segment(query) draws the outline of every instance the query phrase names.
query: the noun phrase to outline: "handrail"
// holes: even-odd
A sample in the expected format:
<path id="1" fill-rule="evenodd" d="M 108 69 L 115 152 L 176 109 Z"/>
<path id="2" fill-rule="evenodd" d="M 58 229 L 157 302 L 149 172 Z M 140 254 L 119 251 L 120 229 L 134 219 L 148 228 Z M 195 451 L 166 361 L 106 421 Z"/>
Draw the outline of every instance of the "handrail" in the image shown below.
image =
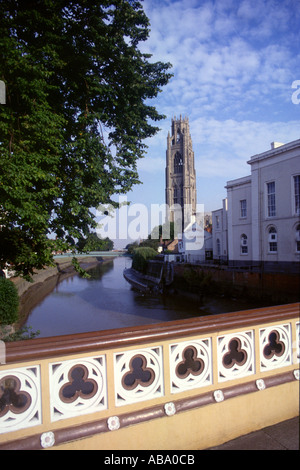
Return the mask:
<path id="1" fill-rule="evenodd" d="M 300 303 L 294 303 L 285 305 L 234 312 L 230 313 L 213 315 L 161 323 L 150 325 L 108 330 L 93 332 L 34 339 L 8 343 L 6 351 L 6 364 L 21 361 L 26 361 L 38 358 L 54 357 L 94 350 L 109 349 L 128 346 L 136 343 L 141 344 L 161 341 L 170 337 L 177 338 L 199 334 L 211 333 L 225 329 L 232 329 L 246 327 L 260 323 L 269 323 L 290 318 L 297 318 L 300 314 Z"/>

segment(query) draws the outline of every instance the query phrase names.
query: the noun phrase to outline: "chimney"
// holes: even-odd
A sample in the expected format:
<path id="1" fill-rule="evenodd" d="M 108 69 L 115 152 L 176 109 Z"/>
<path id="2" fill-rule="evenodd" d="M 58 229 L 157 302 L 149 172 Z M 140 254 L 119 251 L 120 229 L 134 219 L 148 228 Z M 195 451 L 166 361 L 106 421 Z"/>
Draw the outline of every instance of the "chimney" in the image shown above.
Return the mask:
<path id="1" fill-rule="evenodd" d="M 271 144 L 271 148 L 272 150 L 282 146 L 283 145 L 285 144 L 278 142 L 272 142 Z"/>

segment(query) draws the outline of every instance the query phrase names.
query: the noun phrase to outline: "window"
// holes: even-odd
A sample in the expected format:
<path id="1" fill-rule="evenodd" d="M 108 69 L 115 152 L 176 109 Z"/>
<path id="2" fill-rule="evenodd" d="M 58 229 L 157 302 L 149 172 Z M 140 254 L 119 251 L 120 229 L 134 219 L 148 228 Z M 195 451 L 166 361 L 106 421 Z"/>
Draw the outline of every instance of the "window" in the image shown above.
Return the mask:
<path id="1" fill-rule="evenodd" d="M 184 186 L 180 185 L 180 204 L 183 208 L 184 201 L 183 192 L 183 187 Z"/>
<path id="2" fill-rule="evenodd" d="M 248 242 L 247 235 L 243 234 L 241 236 L 241 254 L 246 255 L 244 254 L 248 254 Z"/>
<path id="3" fill-rule="evenodd" d="M 217 214 L 216 217 L 216 228 L 220 228 L 220 218 Z"/>
<path id="4" fill-rule="evenodd" d="M 277 253 L 277 232 L 274 226 L 269 229 L 269 235 L 268 239 L 269 247 L 269 252 L 272 253 Z"/>
<path id="5" fill-rule="evenodd" d="M 247 216 L 247 203 L 246 198 L 245 200 L 241 200 L 240 203 L 240 217 L 242 218 L 246 218 Z"/>
<path id="6" fill-rule="evenodd" d="M 294 175 L 294 192 L 295 210 L 295 214 L 300 214 L 300 175 L 296 175 L 295 177 Z"/>
<path id="7" fill-rule="evenodd" d="M 174 189 L 174 195 L 173 200 L 174 204 L 177 204 L 178 202 L 178 190 L 176 186 Z"/>
<path id="8" fill-rule="evenodd" d="M 221 247 L 220 240 L 218 237 L 216 241 L 217 251 L 217 256 L 220 256 L 221 254 Z"/>
<path id="9" fill-rule="evenodd" d="M 179 189 L 176 185 L 173 190 L 173 203 L 176 204 L 181 204 L 179 205 L 183 206 L 183 186 L 181 185 L 180 184 Z"/>
<path id="10" fill-rule="evenodd" d="M 271 183 L 267 183 L 267 211 L 268 217 L 272 217 L 276 216 L 275 194 L 275 182 L 269 182 Z"/>
<path id="11" fill-rule="evenodd" d="M 183 171 L 183 161 L 182 156 L 178 151 L 175 155 L 174 160 L 174 173 L 182 173 Z"/>
<path id="12" fill-rule="evenodd" d="M 298 224 L 296 228 L 296 252 L 299 253 L 300 253 L 300 224 Z"/>

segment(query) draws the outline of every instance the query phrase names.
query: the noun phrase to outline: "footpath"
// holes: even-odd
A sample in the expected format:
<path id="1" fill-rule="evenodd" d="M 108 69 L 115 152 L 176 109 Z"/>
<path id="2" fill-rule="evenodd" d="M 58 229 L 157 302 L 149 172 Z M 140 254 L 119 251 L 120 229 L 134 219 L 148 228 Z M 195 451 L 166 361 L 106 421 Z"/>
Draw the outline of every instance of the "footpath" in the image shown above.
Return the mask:
<path id="1" fill-rule="evenodd" d="M 299 439 L 299 416 L 276 424 L 240 437 L 218 446 L 206 450 L 300 450 Z"/>

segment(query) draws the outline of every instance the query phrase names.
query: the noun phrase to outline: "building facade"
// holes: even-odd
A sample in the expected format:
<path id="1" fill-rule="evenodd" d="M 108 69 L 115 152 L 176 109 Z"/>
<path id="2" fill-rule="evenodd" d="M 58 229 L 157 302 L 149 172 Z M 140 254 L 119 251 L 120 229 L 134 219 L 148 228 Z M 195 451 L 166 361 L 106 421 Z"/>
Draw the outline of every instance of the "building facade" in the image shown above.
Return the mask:
<path id="1" fill-rule="evenodd" d="M 194 155 L 189 126 L 189 121 L 187 117 L 183 118 L 180 115 L 180 119 L 173 118 L 171 125 L 171 133 L 168 133 L 167 141 L 166 162 L 166 204 L 169 209 L 167 216 L 167 220 L 174 221 L 176 216 L 181 218 L 181 224 L 183 231 L 191 222 L 196 214 L 197 195 L 196 194 L 196 175 L 194 161 Z"/>
<path id="2" fill-rule="evenodd" d="M 225 207 L 213 213 L 213 233 L 214 259 L 218 259 L 218 249 L 217 240 L 218 236 L 223 248 L 227 243 L 228 263 L 237 266 L 263 266 L 269 269 L 289 269 L 295 270 L 299 269 L 300 255 L 300 139 L 286 144 L 272 143 L 270 150 L 254 156 L 247 162 L 251 168 L 251 175 L 227 182 L 227 211 Z M 217 215 L 227 220 L 228 227 L 227 240 L 218 232 L 215 219 Z"/>
<path id="3" fill-rule="evenodd" d="M 226 263 L 228 258 L 228 237 L 227 239 L 228 225 L 227 211 L 228 209 L 227 205 L 228 201 L 227 198 L 223 200 L 223 205 L 221 209 L 212 212 L 212 228 L 213 226 L 212 235 L 212 245 L 213 259 L 218 262 L 222 263 Z"/>

